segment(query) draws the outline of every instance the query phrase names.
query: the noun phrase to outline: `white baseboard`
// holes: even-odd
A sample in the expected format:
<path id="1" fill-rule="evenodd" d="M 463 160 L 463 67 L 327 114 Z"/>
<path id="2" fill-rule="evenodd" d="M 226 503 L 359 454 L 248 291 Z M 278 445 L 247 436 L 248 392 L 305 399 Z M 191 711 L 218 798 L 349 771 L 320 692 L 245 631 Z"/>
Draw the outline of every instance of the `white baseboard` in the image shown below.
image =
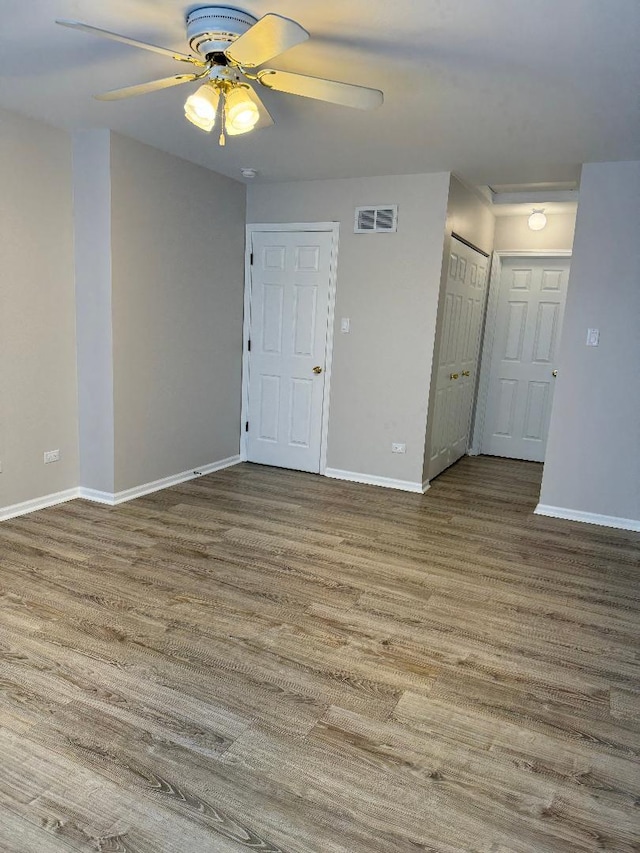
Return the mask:
<path id="1" fill-rule="evenodd" d="M 2 521 L 75 499 L 80 498 L 110 506 L 116 505 L 177 484 L 236 465 L 241 461 L 240 455 L 236 455 L 207 465 L 198 467 L 181 473 L 116 493 L 110 493 L 82 487 L 71 489 L 14 505 L 0 508 L 0 521 Z"/>
<path id="2" fill-rule="evenodd" d="M 114 505 L 114 495 L 110 493 L 82 487 L 79 487 L 77 497 L 94 502 L 112 506 Z"/>
<path id="3" fill-rule="evenodd" d="M 217 471 L 232 467 L 246 460 L 241 457 L 241 455 L 234 455 L 234 456 L 212 463 L 196 469 L 200 475 L 204 475 L 217 472 Z"/>
<path id="4" fill-rule="evenodd" d="M 339 469 L 327 468 L 324 473 L 327 477 L 340 480 L 384 487 L 393 489 L 422 494 L 425 490 L 425 485 L 418 482 L 407 481 L 341 470 Z M 428 482 L 426 486 L 428 489 Z"/>
<path id="5" fill-rule="evenodd" d="M 640 531 L 640 520 L 629 519 L 603 515 L 586 512 L 560 507 L 538 504 L 533 513 L 544 516 L 587 523 L 618 529 L 634 531 Z"/>
<path id="6" fill-rule="evenodd" d="M 0 521 L 3 521 L 73 500 L 79 496 L 79 489 L 73 488 L 44 496 L 16 504 L 0 508 Z"/>
<path id="7" fill-rule="evenodd" d="M 238 464 L 241 460 L 240 454 L 222 460 L 192 469 L 135 487 L 115 493 L 102 492 L 80 487 L 79 496 L 88 500 L 113 506 L 159 491 Z"/>

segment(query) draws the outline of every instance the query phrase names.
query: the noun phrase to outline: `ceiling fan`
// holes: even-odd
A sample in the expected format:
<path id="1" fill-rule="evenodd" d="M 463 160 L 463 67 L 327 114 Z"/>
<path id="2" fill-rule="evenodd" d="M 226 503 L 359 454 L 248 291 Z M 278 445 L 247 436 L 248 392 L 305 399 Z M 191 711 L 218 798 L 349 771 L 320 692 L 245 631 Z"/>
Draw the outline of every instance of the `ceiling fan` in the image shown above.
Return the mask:
<path id="1" fill-rule="evenodd" d="M 228 6 L 204 6 L 193 9 L 186 16 L 187 40 L 193 53 L 185 54 L 72 20 L 56 20 L 57 24 L 164 55 L 195 67 L 195 71 L 110 91 L 95 97 L 100 100 L 115 100 L 143 94 L 196 81 L 204 81 L 185 101 L 185 118 L 202 130 L 210 132 L 218 121 L 221 129 L 220 144 L 225 145 L 225 135 L 237 135 L 251 131 L 257 126 L 273 125 L 273 120 L 249 81 L 274 91 L 307 97 L 335 104 L 362 109 L 373 109 L 383 103 L 383 93 L 375 89 L 273 69 L 252 70 L 309 38 L 309 33 L 296 22 L 276 14 L 267 14 L 259 20 L 249 13 Z"/>

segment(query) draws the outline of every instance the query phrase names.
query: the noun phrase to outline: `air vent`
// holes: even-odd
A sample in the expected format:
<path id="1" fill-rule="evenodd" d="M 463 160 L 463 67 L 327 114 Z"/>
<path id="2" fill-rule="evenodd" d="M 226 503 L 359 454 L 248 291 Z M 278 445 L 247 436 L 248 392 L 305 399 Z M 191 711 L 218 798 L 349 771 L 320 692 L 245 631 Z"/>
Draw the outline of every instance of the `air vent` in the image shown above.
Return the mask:
<path id="1" fill-rule="evenodd" d="M 369 206 L 357 207 L 355 213 L 355 225 L 354 229 L 355 233 L 388 233 L 397 231 L 397 221 L 398 209 L 397 205 L 380 205 L 373 207 Z"/>

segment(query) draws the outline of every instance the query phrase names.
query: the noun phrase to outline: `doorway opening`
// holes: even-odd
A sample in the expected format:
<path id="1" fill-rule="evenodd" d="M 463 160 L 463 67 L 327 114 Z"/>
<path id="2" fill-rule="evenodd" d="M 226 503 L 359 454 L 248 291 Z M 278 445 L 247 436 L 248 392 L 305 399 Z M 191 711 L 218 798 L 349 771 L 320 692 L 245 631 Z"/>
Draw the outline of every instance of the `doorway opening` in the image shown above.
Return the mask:
<path id="1" fill-rule="evenodd" d="M 474 450 L 480 454 L 539 462 L 544 462 L 556 378 L 558 374 L 557 361 L 570 268 L 570 252 L 526 253 L 496 252 L 493 260 L 474 427 Z"/>
<path id="2" fill-rule="evenodd" d="M 569 273 L 571 251 L 497 251 L 492 254 L 488 289 L 478 278 L 483 253 L 452 236 L 446 287 L 435 352 L 436 383 L 427 479 L 433 479 L 465 455 L 486 455 L 543 462 L 553 399 L 553 387 L 558 370 L 556 365 Z M 475 291 L 467 270 L 470 263 L 476 265 Z"/>

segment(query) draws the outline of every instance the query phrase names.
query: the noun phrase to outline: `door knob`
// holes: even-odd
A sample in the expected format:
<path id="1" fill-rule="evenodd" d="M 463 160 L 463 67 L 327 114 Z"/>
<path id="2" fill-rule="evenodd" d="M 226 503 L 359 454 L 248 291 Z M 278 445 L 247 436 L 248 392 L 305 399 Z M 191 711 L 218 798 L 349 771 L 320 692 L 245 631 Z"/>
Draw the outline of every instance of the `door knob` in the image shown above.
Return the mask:
<path id="1" fill-rule="evenodd" d="M 470 376 L 470 372 L 469 370 L 465 370 L 464 372 L 463 370 L 461 375 L 464 377 L 468 377 Z"/>
<path id="2" fill-rule="evenodd" d="M 450 376 L 450 380 L 456 380 L 459 378 L 459 374 L 457 373 L 451 373 Z"/>
<path id="3" fill-rule="evenodd" d="M 554 378 L 557 377 L 558 373 L 558 371 L 559 370 L 555 369 L 552 371 L 552 375 Z"/>
<path id="4" fill-rule="evenodd" d="M 314 374 L 321 374 L 322 372 L 322 367 L 320 366 L 314 366 L 313 369 Z"/>

